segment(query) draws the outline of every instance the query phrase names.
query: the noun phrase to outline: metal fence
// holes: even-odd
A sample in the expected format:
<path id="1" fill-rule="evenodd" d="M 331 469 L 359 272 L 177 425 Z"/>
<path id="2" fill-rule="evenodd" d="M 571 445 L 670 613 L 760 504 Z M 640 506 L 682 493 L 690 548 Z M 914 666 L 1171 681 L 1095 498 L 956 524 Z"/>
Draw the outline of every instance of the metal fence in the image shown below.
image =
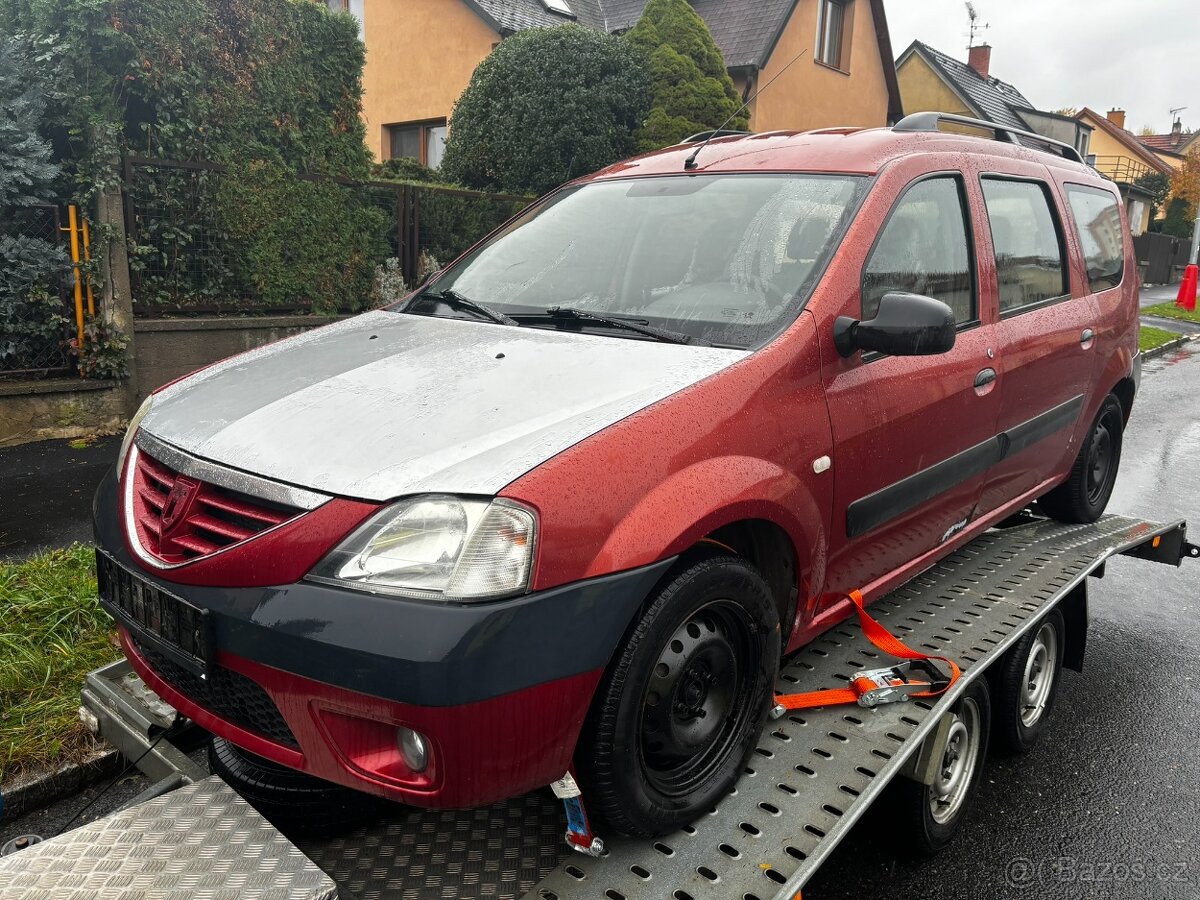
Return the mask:
<path id="1" fill-rule="evenodd" d="M 76 368 L 69 350 L 71 308 L 67 304 L 67 269 L 65 264 L 60 275 L 29 290 L 23 288 L 9 297 L 7 290 L 0 297 L 0 304 L 4 304 L 3 327 L 0 337 L 0 378 L 24 378 L 53 377 L 72 374 Z M 16 210 L 5 224 L 4 232 L 12 237 L 37 239 L 59 248 L 63 243 L 59 208 L 51 205 L 36 205 Z"/>
<path id="2" fill-rule="evenodd" d="M 396 182 L 358 182 L 293 176 L 296 185 L 320 186 L 321 208 L 345 207 L 293 231 L 294 240 L 279 247 L 278 258 L 265 259 L 255 235 L 231 226 L 231 209 L 244 224 L 246 204 L 256 205 L 256 198 L 234 197 L 226 190 L 233 175 L 224 168 L 207 163 L 127 157 L 124 166 L 125 222 L 129 247 L 131 290 L 135 315 L 311 312 L 315 305 L 310 299 L 283 300 L 271 294 L 270 267 L 283 265 L 290 274 L 301 270 L 324 242 L 354 242 L 337 257 L 345 267 L 336 272 L 314 271 L 314 278 L 335 280 L 330 303 L 317 305 L 323 312 L 355 311 L 379 302 L 378 287 L 388 269 L 400 273 L 406 286 L 415 284 L 428 268 L 443 266 L 527 205 L 530 198 Z M 253 210 L 266 229 L 296 220 L 296 208 L 273 207 L 287 191 L 262 196 L 261 209 Z M 320 232 L 334 219 L 353 226 L 354 235 Z"/>
<path id="3" fill-rule="evenodd" d="M 1151 284 L 1172 284 L 1190 261 L 1190 241 L 1160 233 L 1147 232 L 1134 237 L 1133 241 L 1136 256 L 1139 266 L 1145 266 L 1144 282 Z"/>

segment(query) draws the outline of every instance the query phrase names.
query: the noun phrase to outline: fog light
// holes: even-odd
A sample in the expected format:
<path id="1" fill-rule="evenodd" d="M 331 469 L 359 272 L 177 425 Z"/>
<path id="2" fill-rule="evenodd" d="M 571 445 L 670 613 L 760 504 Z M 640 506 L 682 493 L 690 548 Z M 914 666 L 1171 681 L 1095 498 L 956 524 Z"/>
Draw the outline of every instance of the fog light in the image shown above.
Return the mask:
<path id="1" fill-rule="evenodd" d="M 428 752 L 425 738 L 414 730 L 404 727 L 397 727 L 397 743 L 401 754 L 407 766 L 415 773 L 422 773 L 428 765 Z"/>

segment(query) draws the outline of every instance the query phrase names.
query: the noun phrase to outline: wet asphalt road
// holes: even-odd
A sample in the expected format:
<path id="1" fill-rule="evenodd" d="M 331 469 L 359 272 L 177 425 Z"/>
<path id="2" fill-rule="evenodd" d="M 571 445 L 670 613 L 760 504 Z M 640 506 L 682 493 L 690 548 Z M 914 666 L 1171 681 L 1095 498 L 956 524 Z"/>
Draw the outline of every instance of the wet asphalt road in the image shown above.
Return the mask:
<path id="1" fill-rule="evenodd" d="M 936 859 L 923 862 L 900 860 L 889 850 L 888 821 L 868 816 L 827 862 L 804 892 L 806 900 L 860 900 L 868 895 L 896 900 L 982 900 L 1105 898 L 1149 900 L 1194 900 L 1200 896 L 1200 633 L 1200 563 L 1191 563 L 1180 569 L 1120 557 L 1109 564 L 1104 580 L 1090 579 L 1091 626 L 1085 675 L 1065 671 L 1058 705 L 1041 744 L 1025 758 L 990 760 L 971 818 L 956 842 Z M 1126 438 L 1118 486 L 1109 510 L 1154 519 L 1189 518 L 1200 526 L 1200 354 L 1186 351 L 1149 362 Z M 1200 539 L 1200 527 L 1194 527 L 1190 539 Z"/>
<path id="2" fill-rule="evenodd" d="M 69 441 L 45 441 L 0 449 L 0 560 L 23 558 L 43 549 L 66 546 L 74 542 L 91 542 L 91 505 L 93 495 L 106 470 L 114 463 L 120 446 L 121 437 L 100 438 L 85 447 L 73 448 Z"/>
<path id="3" fill-rule="evenodd" d="M 1092 622 L 1086 675 L 1066 671 L 1057 709 L 1042 743 L 1025 758 L 989 760 L 971 818 L 956 843 L 934 860 L 916 862 L 895 856 L 886 819 L 869 814 L 803 892 L 808 900 L 857 900 L 871 896 L 900 900 L 985 900 L 1107 898 L 1158 900 L 1200 899 L 1200 660 L 1200 563 L 1180 570 L 1121 557 L 1109 564 L 1107 578 L 1091 581 Z M 1200 526 L 1200 350 L 1179 352 L 1148 363 L 1125 446 L 1121 475 L 1110 510 L 1155 519 L 1190 518 Z M 87 792 L 25 819 L 0 825 L 0 841 L 27 830 L 53 834 L 93 792 Z M 85 818 L 104 812 L 146 787 L 143 779 L 133 778 L 120 785 Z"/>

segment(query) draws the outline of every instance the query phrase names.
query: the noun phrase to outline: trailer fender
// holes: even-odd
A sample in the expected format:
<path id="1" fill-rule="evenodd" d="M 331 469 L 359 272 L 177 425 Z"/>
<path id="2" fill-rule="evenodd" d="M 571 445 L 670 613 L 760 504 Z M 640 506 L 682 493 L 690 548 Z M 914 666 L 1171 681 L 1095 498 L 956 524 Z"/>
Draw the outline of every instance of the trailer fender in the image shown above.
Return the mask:
<path id="1" fill-rule="evenodd" d="M 1059 607 L 1063 615 L 1065 627 L 1064 667 L 1082 673 L 1086 648 L 1089 614 L 1087 594 L 1087 581 L 1083 580 L 1060 603 Z"/>

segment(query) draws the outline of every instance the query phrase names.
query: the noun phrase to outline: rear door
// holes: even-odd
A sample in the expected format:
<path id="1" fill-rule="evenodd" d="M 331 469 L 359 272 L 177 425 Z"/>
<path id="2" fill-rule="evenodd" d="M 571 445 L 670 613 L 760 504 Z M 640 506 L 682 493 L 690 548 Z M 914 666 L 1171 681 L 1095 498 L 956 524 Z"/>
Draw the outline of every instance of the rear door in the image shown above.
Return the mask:
<path id="1" fill-rule="evenodd" d="M 996 292 L 1000 320 L 996 332 L 1000 390 L 999 428 L 1006 455 L 988 474 L 979 509 L 983 514 L 1038 487 L 1049 478 L 1064 471 L 1078 449 L 1073 445 L 1078 423 L 1087 408 L 1095 358 L 1097 309 L 1086 286 L 1081 283 L 1070 267 L 1064 225 L 1068 221 L 1057 190 L 1045 166 L 1012 159 L 982 174 L 979 180 L 987 218 L 980 248 L 994 265 L 987 289 Z"/>
<path id="2" fill-rule="evenodd" d="M 923 555 L 960 531 L 972 519 L 986 470 L 995 460 L 999 398 L 995 382 L 979 376 L 994 367 L 994 312 L 982 306 L 973 234 L 980 201 L 972 172 L 962 173 L 963 158 L 941 160 L 927 156 L 898 161 L 882 175 L 869 203 L 859 215 L 858 224 L 884 221 L 866 241 L 870 247 L 856 259 L 858 282 L 840 303 L 813 302 L 825 313 L 870 319 L 882 295 L 892 290 L 919 293 L 946 302 L 955 313 L 958 329 L 955 348 L 942 355 L 909 357 L 857 353 L 845 359 L 823 350 L 827 398 L 834 439 L 835 504 L 825 593 L 814 611 L 817 615 L 839 601 L 841 592 L 866 586 Z M 825 342 L 834 321 L 829 316 L 818 324 Z M 890 207 L 877 205 L 895 197 Z M 946 168 L 930 172 L 941 161 Z"/>

